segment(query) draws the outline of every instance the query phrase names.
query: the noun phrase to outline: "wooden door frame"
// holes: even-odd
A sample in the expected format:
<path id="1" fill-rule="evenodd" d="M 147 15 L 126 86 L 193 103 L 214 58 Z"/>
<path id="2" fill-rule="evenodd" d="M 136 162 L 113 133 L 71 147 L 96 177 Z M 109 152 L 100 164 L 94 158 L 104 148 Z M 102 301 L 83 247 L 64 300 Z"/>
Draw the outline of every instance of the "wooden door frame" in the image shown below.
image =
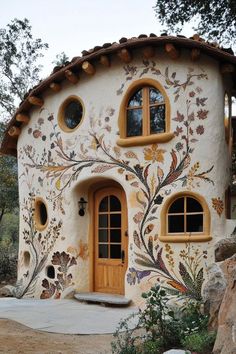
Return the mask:
<path id="1" fill-rule="evenodd" d="M 95 231 L 94 218 L 95 214 L 94 201 L 94 194 L 100 189 L 112 187 L 121 189 L 124 193 L 126 205 L 127 207 L 127 201 L 126 194 L 123 187 L 117 182 L 113 180 L 107 179 L 108 180 L 103 179 L 105 180 L 99 182 L 95 182 L 89 189 L 88 196 L 88 201 L 89 223 L 89 235 L 88 239 L 89 261 L 89 291 L 92 292 L 94 291 L 94 265 L 95 253 L 94 255 L 95 250 L 94 243 L 95 245 L 94 236 Z M 129 243 L 127 246 L 127 254 L 126 256 L 128 261 L 128 255 Z M 128 214 L 128 210 L 127 208 L 127 212 Z M 128 226 L 128 221 L 127 224 Z"/>

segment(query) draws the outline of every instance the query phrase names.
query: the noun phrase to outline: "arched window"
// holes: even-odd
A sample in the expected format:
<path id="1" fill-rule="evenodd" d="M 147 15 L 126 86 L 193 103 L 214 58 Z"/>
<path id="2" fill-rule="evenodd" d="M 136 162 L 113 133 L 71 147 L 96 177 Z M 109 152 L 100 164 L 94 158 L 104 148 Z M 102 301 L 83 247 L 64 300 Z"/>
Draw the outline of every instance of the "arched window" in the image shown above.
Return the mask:
<path id="1" fill-rule="evenodd" d="M 168 200 L 163 208 L 161 215 L 161 221 L 162 225 L 160 237 L 161 241 L 184 242 L 188 241 L 207 241 L 211 239 L 210 232 L 210 216 L 208 207 L 204 199 L 198 195 L 193 193 L 183 192 L 185 193 L 179 193 Z"/>
<path id="2" fill-rule="evenodd" d="M 157 142 L 166 142 L 173 138 L 174 134 L 170 132 L 170 117 L 169 100 L 164 90 L 159 83 L 151 79 L 141 79 L 133 83 L 128 89 L 124 97 L 121 105 L 119 118 L 120 138 L 117 142 L 117 144 L 123 146 L 144 145 Z"/>
<path id="3" fill-rule="evenodd" d="M 128 102 L 126 115 L 126 137 L 137 136 L 146 136 L 152 134 L 161 133 L 165 132 L 165 101 L 164 97 L 159 90 L 153 87 L 149 86 L 144 86 L 136 91 L 131 97 Z"/>

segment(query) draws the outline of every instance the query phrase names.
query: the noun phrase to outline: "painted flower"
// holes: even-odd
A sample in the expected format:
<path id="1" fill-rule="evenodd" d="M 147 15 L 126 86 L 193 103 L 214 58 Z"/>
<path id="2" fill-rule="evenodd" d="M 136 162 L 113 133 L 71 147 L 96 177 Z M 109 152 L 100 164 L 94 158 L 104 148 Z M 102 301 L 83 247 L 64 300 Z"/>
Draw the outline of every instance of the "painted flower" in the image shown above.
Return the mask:
<path id="1" fill-rule="evenodd" d="M 202 135 L 204 132 L 204 127 L 201 125 L 199 125 L 196 129 L 196 131 L 198 135 Z"/>
<path id="2" fill-rule="evenodd" d="M 175 144 L 177 145 L 175 146 L 177 151 L 179 151 L 183 149 L 183 144 L 179 142 L 180 143 Z"/>
<path id="3" fill-rule="evenodd" d="M 219 216 L 221 216 L 224 209 L 224 204 L 222 200 L 218 197 L 219 198 L 212 198 L 212 206 L 216 211 Z"/>
<path id="4" fill-rule="evenodd" d="M 144 151 L 144 157 L 146 161 L 152 161 L 154 163 L 155 161 L 163 163 L 164 162 L 164 158 L 163 154 L 167 151 L 163 149 L 158 149 L 158 145 L 156 144 L 154 144 L 150 147 L 152 148 L 145 148 Z"/>
<path id="5" fill-rule="evenodd" d="M 195 92 L 193 91 L 192 90 L 189 94 L 190 97 L 194 97 L 195 96 Z"/>
<path id="6" fill-rule="evenodd" d="M 198 111 L 197 114 L 198 118 L 202 120 L 206 119 L 207 117 L 207 115 L 209 111 L 205 110 L 202 110 L 202 109 Z"/>
<path id="7" fill-rule="evenodd" d="M 179 136 L 179 133 L 180 135 L 183 131 L 183 128 L 178 126 L 176 127 L 176 131 L 174 132 L 175 136 Z"/>
<path id="8" fill-rule="evenodd" d="M 135 285 L 137 279 L 137 283 L 139 284 L 142 278 L 143 278 L 150 275 L 151 273 L 151 271 L 147 270 L 141 271 L 134 269 L 136 268 L 131 267 L 130 269 L 129 267 L 129 273 L 127 275 L 127 282 L 131 285 Z"/>

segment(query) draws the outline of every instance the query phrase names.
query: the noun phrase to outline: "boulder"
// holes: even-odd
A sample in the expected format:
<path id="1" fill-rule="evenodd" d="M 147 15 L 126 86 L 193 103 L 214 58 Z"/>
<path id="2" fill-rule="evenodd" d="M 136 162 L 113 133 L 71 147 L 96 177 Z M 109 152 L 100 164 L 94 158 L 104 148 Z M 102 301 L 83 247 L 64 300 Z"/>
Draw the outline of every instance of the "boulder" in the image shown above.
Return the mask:
<path id="1" fill-rule="evenodd" d="M 14 289 L 16 287 L 9 285 L 7 285 L 1 288 L 0 289 L 0 297 L 13 297 Z"/>
<path id="2" fill-rule="evenodd" d="M 225 259 L 229 258 L 235 254 L 236 252 L 236 237 L 234 234 L 227 238 L 225 238 L 216 243 L 215 248 L 215 258 L 216 262 L 220 262 L 225 260 Z"/>
<path id="3" fill-rule="evenodd" d="M 227 260 L 228 266 L 228 283 L 222 302 L 219 313 L 218 320 L 218 329 L 217 336 L 213 351 L 214 354 L 232 354 L 236 353 L 236 255 L 229 260 Z"/>
<path id="4" fill-rule="evenodd" d="M 224 294 L 227 284 L 226 280 L 224 276 L 223 272 L 218 264 L 214 263 L 207 268 L 208 279 L 204 285 L 202 294 L 205 308 L 205 312 L 209 313 L 210 318 L 209 319 L 209 330 L 216 330 L 218 325 L 218 315 L 220 306 L 224 296 Z"/>

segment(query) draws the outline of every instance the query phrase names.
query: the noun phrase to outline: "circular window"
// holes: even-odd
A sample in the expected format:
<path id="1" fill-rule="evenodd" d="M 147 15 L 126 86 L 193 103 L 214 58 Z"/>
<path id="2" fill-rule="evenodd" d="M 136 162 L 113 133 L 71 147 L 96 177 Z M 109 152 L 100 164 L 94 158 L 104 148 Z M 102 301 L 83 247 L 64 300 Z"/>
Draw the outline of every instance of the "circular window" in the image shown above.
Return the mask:
<path id="1" fill-rule="evenodd" d="M 30 253 L 27 251 L 25 251 L 23 255 L 24 265 L 24 266 L 28 267 L 26 266 L 29 266 L 30 262 Z"/>
<path id="2" fill-rule="evenodd" d="M 74 96 L 70 96 L 69 98 L 64 101 L 59 110 L 59 124 L 62 129 L 67 132 L 69 132 L 73 131 L 78 127 L 82 120 L 84 111 L 83 105 L 81 101 L 78 97 Z"/>
<path id="3" fill-rule="evenodd" d="M 41 198 L 37 198 L 35 202 L 35 221 L 37 229 L 42 230 L 45 228 L 46 228 L 48 221 L 48 214 L 46 205 L 42 199 Z"/>

